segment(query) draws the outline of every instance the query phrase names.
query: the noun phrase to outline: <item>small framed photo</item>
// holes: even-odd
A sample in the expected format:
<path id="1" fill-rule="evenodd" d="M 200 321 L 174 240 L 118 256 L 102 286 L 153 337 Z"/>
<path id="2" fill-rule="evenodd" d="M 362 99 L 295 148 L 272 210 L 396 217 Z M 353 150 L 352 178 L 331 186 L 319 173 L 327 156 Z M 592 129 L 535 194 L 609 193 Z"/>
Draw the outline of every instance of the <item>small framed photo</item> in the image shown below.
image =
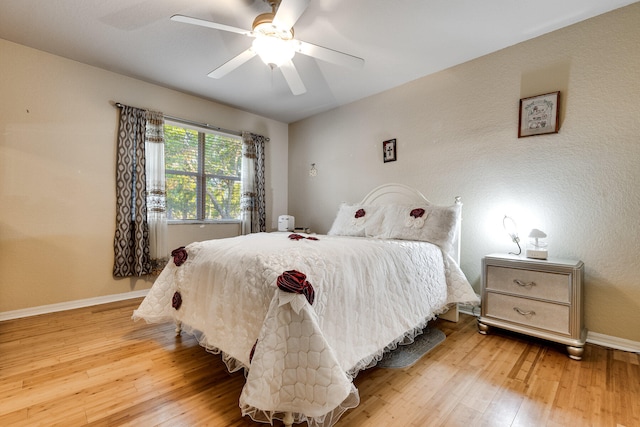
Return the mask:
<path id="1" fill-rule="evenodd" d="M 551 93 L 520 99 L 518 138 L 559 132 L 559 110 L 560 92 L 556 91 Z"/>
<path id="2" fill-rule="evenodd" d="M 385 163 L 397 160 L 397 156 L 396 139 L 391 139 L 383 142 L 383 159 Z"/>

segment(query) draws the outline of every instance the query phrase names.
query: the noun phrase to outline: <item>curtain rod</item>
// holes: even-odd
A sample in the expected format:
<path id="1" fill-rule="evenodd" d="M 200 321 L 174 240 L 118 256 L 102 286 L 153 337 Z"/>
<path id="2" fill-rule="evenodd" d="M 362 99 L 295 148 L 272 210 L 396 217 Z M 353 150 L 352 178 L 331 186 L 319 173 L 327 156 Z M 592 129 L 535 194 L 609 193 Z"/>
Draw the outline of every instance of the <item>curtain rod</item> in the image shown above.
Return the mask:
<path id="1" fill-rule="evenodd" d="M 214 130 L 231 135 L 242 136 L 242 132 L 233 130 L 226 129 L 208 124 L 204 123 L 201 123 L 164 114 L 164 117 L 169 120 L 178 122 L 189 125 L 197 126 L 209 129 Z M 121 108 L 125 106 L 124 104 L 117 102 L 113 103 L 117 108 Z"/>

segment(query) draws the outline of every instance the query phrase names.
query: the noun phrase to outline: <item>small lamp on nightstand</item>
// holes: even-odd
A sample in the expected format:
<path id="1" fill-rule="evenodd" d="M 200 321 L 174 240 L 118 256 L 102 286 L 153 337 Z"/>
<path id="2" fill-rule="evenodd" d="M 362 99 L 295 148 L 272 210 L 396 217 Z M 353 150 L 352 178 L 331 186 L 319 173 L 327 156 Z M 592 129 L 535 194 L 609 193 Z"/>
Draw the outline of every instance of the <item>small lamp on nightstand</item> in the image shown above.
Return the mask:
<path id="1" fill-rule="evenodd" d="M 532 229 L 529 235 L 529 242 L 527 246 L 526 253 L 526 258 L 539 259 L 546 260 L 548 256 L 547 244 L 546 240 L 547 235 L 542 231 L 538 229 Z"/>

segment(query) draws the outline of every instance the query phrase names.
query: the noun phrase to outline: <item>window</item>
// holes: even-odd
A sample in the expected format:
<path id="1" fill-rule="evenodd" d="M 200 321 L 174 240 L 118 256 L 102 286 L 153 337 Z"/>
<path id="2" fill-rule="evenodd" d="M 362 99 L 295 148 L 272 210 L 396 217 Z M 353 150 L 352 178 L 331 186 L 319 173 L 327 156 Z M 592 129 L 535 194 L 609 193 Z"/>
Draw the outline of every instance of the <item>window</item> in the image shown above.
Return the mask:
<path id="1" fill-rule="evenodd" d="M 167 219 L 175 221 L 220 221 L 239 220 L 241 212 L 240 205 L 241 191 L 242 137 L 201 129 L 167 121 L 164 126 L 165 138 L 165 168 L 167 203 Z"/>

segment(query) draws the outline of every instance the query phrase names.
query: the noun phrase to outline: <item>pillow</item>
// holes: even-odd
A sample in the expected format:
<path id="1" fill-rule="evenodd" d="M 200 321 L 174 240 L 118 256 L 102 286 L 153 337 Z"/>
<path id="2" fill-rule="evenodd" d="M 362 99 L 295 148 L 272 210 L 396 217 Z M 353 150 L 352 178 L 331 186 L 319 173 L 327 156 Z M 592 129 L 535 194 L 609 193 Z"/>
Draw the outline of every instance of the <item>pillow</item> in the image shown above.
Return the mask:
<path id="1" fill-rule="evenodd" d="M 398 211 L 398 205 L 375 205 L 375 215 L 376 221 L 371 221 L 368 225 L 366 230 L 368 237 L 372 237 L 380 239 L 388 239 L 393 238 L 393 231 L 395 220 L 400 214 Z"/>
<path id="2" fill-rule="evenodd" d="M 370 237 L 383 218 L 378 214 L 380 210 L 380 206 L 368 205 L 350 205 L 343 202 L 340 206 L 336 217 L 327 235 L 334 235 L 364 237 Z"/>
<path id="3" fill-rule="evenodd" d="M 454 257 L 455 251 L 453 245 L 456 238 L 461 214 L 461 204 L 455 204 L 451 206 L 421 205 L 389 206 L 385 207 L 385 212 L 382 224 L 378 229 L 379 233 L 376 237 L 409 240 L 426 241 L 437 245 L 446 253 Z"/>

